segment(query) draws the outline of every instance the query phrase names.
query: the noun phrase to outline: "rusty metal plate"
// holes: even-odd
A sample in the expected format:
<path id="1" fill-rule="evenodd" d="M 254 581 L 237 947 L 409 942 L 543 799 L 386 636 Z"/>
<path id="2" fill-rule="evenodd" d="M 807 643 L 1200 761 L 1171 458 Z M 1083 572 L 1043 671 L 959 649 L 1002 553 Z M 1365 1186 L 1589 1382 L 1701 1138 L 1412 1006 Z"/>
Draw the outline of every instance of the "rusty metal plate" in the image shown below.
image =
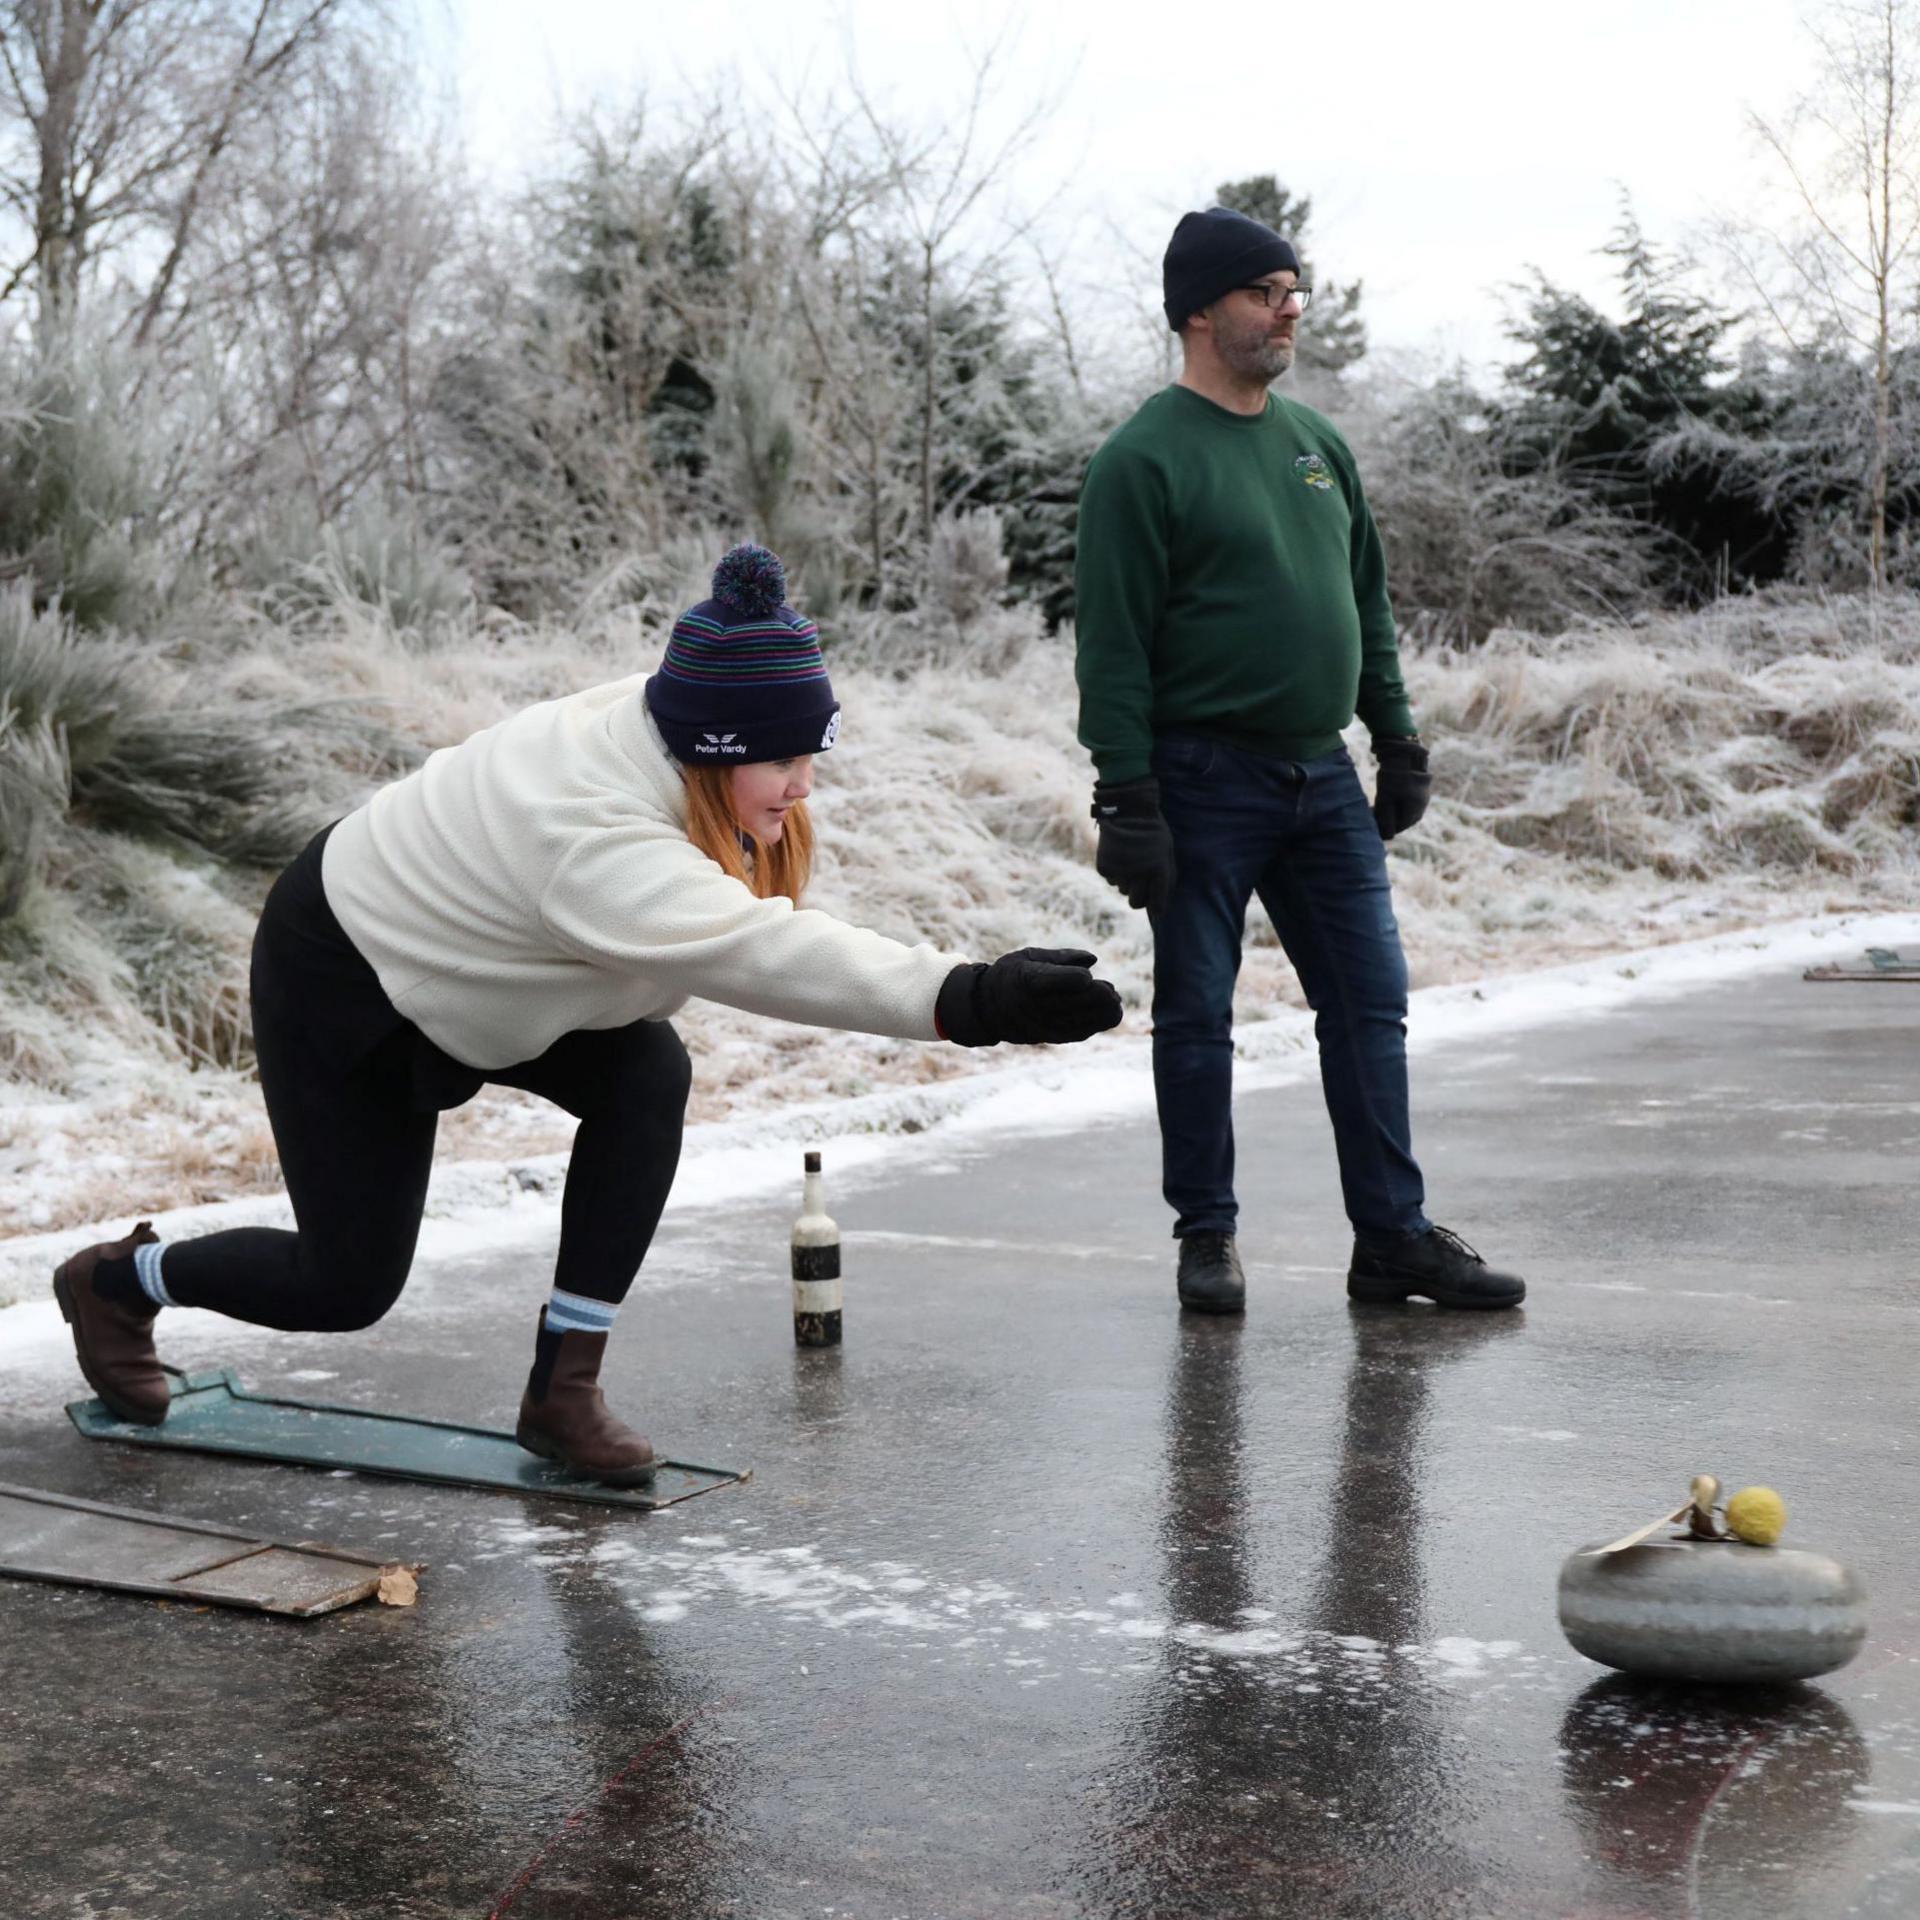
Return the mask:
<path id="1" fill-rule="evenodd" d="M 377 1593 L 383 1571 L 395 1565 L 313 1542 L 282 1544 L 193 1520 L 86 1501 L 27 1487 L 0 1484 L 0 1576 L 106 1589 L 311 1618 L 363 1600 Z"/>
<path id="2" fill-rule="evenodd" d="M 157 1428 L 119 1421 L 99 1400 L 70 1403 L 66 1411 L 86 1437 L 146 1446 L 187 1449 L 289 1464 L 649 1510 L 663 1508 L 748 1478 L 749 1472 L 662 1459 L 651 1485 L 619 1489 L 583 1479 L 522 1449 L 510 1433 L 405 1416 L 251 1393 L 227 1370 L 174 1377 L 169 1418 Z"/>

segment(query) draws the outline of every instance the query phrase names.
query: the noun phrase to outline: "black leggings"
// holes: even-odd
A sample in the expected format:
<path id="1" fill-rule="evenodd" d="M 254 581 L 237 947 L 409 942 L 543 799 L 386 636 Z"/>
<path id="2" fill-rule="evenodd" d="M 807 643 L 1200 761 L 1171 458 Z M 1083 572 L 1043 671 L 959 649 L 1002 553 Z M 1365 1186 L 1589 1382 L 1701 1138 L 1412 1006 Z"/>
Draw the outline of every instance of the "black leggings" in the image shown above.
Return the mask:
<path id="1" fill-rule="evenodd" d="M 677 1166 L 691 1074 L 687 1052 L 669 1023 L 645 1020 L 620 1029 L 569 1032 L 534 1060 L 485 1073 L 451 1059 L 398 1013 L 328 907 L 319 875 L 324 832 L 287 868 L 270 893 L 253 946 L 252 999 L 260 1081 L 298 1231 L 240 1228 L 168 1245 L 163 1282 L 174 1301 L 285 1330 L 352 1330 L 372 1325 L 394 1305 L 410 1270 L 426 1198 L 438 1112 L 465 1103 L 487 1082 L 515 1086 L 552 1101 L 579 1119 L 565 1183 L 555 1284 L 566 1291 L 615 1304 L 624 1297 L 656 1230 Z"/>

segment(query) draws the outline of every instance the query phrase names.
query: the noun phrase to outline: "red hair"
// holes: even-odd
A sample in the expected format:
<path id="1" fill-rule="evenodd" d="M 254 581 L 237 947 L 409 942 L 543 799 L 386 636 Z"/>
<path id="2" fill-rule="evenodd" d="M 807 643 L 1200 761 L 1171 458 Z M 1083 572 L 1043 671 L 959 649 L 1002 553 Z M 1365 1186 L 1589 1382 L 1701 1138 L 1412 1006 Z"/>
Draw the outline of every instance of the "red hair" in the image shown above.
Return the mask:
<path id="1" fill-rule="evenodd" d="M 729 768 L 688 765 L 682 768 L 688 803 L 687 836 L 695 846 L 763 899 L 782 894 L 797 904 L 811 874 L 814 834 L 805 801 L 797 801 L 787 812 L 781 838 L 772 845 L 761 841 L 741 822 L 734 804 Z"/>

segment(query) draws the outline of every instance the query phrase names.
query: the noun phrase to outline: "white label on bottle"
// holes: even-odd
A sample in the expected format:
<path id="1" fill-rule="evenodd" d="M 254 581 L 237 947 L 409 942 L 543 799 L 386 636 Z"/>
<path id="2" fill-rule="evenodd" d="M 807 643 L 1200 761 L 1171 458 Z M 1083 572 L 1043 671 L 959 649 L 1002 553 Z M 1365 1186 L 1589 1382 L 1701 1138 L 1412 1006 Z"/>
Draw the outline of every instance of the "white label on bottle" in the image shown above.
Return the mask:
<path id="1" fill-rule="evenodd" d="M 793 1309 L 796 1314 L 812 1314 L 843 1310 L 842 1283 L 839 1279 L 799 1281 L 793 1283 Z"/>

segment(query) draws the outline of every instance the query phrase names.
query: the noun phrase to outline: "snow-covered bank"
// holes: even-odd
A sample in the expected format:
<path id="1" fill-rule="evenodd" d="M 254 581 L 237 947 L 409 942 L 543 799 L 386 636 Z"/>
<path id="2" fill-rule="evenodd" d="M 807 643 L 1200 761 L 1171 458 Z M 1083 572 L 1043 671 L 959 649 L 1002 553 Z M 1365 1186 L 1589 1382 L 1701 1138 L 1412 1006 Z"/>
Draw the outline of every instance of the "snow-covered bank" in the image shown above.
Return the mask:
<path id="1" fill-rule="evenodd" d="M 843 1226 L 858 1226 L 845 1204 L 867 1185 L 927 1156 L 1026 1133 L 1065 1131 L 1152 1110 L 1149 1043 L 1131 1035 L 1069 1052 L 1029 1056 L 963 1079 L 802 1106 L 691 1128 L 670 1209 L 675 1214 L 797 1190 L 796 1145 L 826 1149 Z M 1730 980 L 1856 955 L 1867 945 L 1920 944 L 1920 914 L 1823 916 L 1419 991 L 1414 996 L 1408 1031 L 1414 1053 L 1561 1021 L 1589 1019 Z M 513 1246 L 542 1248 L 556 1236 L 563 1154 L 451 1165 L 436 1170 L 418 1257 L 422 1272 Z M 0 1314 L 0 1365 L 28 1364 L 39 1354 L 62 1351 L 67 1337 L 45 1292 L 50 1269 L 69 1253 L 126 1223 L 118 1221 L 0 1242 L 0 1298 L 23 1302 Z M 1238 1086 L 1250 1090 L 1314 1077 L 1316 1069 L 1309 1014 L 1288 1009 L 1239 1032 Z M 155 1226 L 169 1239 L 240 1224 L 289 1224 L 285 1200 L 261 1197 L 158 1214 Z M 671 1276 L 642 1273 L 641 1288 L 671 1284 Z M 181 1331 L 205 1316 L 181 1314 Z"/>
<path id="2" fill-rule="evenodd" d="M 1505 632 L 1468 653 L 1410 649 L 1408 683 L 1436 756 L 1433 809 L 1390 848 L 1396 907 L 1417 988 L 1503 976 L 1810 914 L 1907 910 L 1920 895 L 1920 595 L 1861 601 L 1731 599 L 1704 610 L 1548 638 Z M 245 954 L 266 875 L 71 822 L 42 885 L 0 929 L 0 1236 L 55 1233 L 112 1217 L 276 1194 L 278 1165 L 248 1061 Z M 815 792 L 822 854 L 809 901 L 845 918 L 982 959 L 1028 943 L 1092 948 L 1143 1030 L 1152 957 L 1149 927 L 1096 875 L 1070 645 L 1001 610 L 983 639 L 916 662 L 853 634 L 835 641 L 833 670 L 847 725 Z M 271 631 L 226 669 L 269 706 L 322 690 L 420 753 L 547 696 L 626 673 L 656 657 L 661 635 L 630 608 L 580 624 L 457 623 L 423 653 L 371 620 L 292 636 Z M 691 1121 L 744 1123 L 760 1138 L 772 1113 L 876 1097 L 972 1102 L 957 1086 L 1003 1065 L 959 1050 L 791 1027 L 695 1001 L 677 1021 L 697 1064 Z M 439 1126 L 439 1163 L 523 1161 L 564 1147 L 572 1123 L 532 1096 L 491 1088 Z M 1251 915 L 1235 1010 L 1244 1029 L 1299 1008 L 1298 986 L 1269 924 Z M 326 806 L 340 812 L 402 761 L 366 755 L 336 769 Z"/>

